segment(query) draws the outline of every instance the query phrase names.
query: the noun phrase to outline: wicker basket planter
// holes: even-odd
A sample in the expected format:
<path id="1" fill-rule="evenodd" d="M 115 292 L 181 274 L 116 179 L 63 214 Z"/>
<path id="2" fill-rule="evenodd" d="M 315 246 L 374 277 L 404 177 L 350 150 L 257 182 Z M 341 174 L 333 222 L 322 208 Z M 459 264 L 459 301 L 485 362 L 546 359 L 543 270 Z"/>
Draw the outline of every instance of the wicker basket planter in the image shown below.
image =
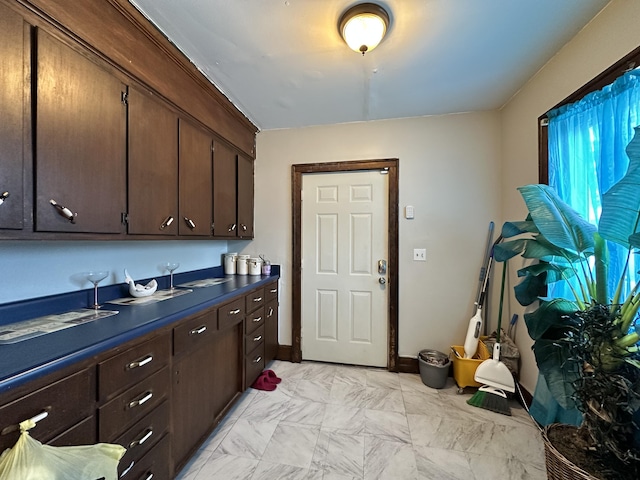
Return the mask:
<path id="1" fill-rule="evenodd" d="M 545 427 L 542 434 L 544 444 L 546 468 L 548 480 L 599 480 L 598 477 L 595 477 L 575 465 L 567 459 L 553 446 L 548 437 L 548 431 L 561 424 L 552 424 Z"/>

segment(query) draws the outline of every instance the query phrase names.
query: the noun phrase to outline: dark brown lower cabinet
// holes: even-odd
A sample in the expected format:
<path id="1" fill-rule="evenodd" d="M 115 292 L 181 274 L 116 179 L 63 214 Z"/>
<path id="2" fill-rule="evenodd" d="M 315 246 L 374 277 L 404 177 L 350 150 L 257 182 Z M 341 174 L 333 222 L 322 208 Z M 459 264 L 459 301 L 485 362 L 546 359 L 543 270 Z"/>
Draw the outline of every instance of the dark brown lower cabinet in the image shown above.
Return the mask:
<path id="1" fill-rule="evenodd" d="M 169 479 L 174 477 L 205 440 L 243 391 L 243 384 L 250 385 L 267 363 L 276 357 L 278 320 L 277 281 L 190 316 L 96 356 L 8 391 L 0 395 L 0 451 L 13 446 L 18 438 L 18 423 L 44 412 L 48 414 L 30 432 L 37 440 L 57 446 L 81 445 L 102 442 L 121 444 L 127 450 L 118 467 L 119 477 L 125 479 Z"/>
<path id="2" fill-rule="evenodd" d="M 207 312 L 186 320 L 174 329 L 174 352 L 172 394 L 172 424 L 173 428 L 172 447 L 172 455 L 176 472 L 183 467 L 191 455 L 213 429 L 219 420 L 220 415 L 241 391 L 241 374 L 239 357 L 242 347 L 241 342 L 241 318 L 234 324 L 227 325 L 223 330 L 217 330 L 217 309 L 212 309 Z"/>

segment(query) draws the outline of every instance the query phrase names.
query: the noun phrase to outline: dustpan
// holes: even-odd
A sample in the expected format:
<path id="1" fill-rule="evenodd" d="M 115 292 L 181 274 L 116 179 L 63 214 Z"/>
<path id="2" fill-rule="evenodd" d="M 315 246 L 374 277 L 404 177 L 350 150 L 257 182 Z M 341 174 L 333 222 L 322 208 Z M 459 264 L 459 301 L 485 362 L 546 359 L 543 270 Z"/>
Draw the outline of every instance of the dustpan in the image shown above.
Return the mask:
<path id="1" fill-rule="evenodd" d="M 487 385 L 507 391 L 512 393 L 515 392 L 515 384 L 511 372 L 506 365 L 499 360 L 500 356 L 500 346 L 498 337 L 493 349 L 493 357 L 482 362 L 475 371 L 474 380 L 480 384 Z"/>
<path id="2" fill-rule="evenodd" d="M 505 277 L 507 265 L 506 259 L 503 266 L 502 280 L 499 311 L 498 318 L 498 324 L 496 332 L 496 341 L 493 347 L 493 353 L 492 358 L 486 360 L 479 365 L 476 370 L 474 376 L 474 380 L 480 384 L 485 385 L 510 392 L 515 392 L 515 384 L 511 372 L 505 364 L 500 361 L 500 335 L 503 299 L 505 284 Z"/>

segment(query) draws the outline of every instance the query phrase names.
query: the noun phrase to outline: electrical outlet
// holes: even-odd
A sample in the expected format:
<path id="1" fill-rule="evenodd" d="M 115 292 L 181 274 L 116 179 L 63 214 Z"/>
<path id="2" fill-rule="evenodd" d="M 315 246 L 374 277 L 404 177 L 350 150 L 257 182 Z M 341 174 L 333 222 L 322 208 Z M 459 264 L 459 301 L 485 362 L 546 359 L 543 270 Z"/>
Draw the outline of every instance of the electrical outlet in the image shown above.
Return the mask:
<path id="1" fill-rule="evenodd" d="M 416 261 L 426 261 L 426 249 L 414 249 L 413 252 L 413 260 Z"/>

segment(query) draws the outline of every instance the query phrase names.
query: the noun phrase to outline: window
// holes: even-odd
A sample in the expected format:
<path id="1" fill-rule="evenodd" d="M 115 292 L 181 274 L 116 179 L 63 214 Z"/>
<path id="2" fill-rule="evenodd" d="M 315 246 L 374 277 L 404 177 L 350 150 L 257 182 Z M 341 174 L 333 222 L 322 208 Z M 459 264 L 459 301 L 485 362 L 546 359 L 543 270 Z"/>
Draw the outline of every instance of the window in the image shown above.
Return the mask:
<path id="1" fill-rule="evenodd" d="M 606 76 L 610 83 L 602 86 L 602 80 L 592 82 L 596 87 L 584 92 L 589 85 L 583 88 L 579 99 L 575 95 L 547 113 L 545 117 L 544 139 L 546 146 L 543 153 L 546 161 L 546 178 L 540 180 L 554 187 L 561 198 L 592 223 L 597 224 L 600 213 L 602 195 L 624 175 L 628 166 L 628 158 L 624 149 L 634 136 L 634 127 L 640 126 L 640 69 L 633 69 L 634 64 L 627 59 Z M 609 292 L 614 292 L 627 258 L 626 251 L 620 246 L 609 243 L 610 257 Z M 573 298 L 568 287 L 561 282 L 553 286 L 553 294 Z M 636 272 L 640 267 L 640 259 L 631 256 L 629 272 Z M 626 286 L 627 292 L 635 282 L 632 278 Z M 545 169 L 541 167 L 541 178 L 545 173 Z M 611 83 L 613 73 L 618 75 Z M 622 73 L 620 67 L 626 67 Z M 638 50 L 635 55 L 640 57 Z"/>

